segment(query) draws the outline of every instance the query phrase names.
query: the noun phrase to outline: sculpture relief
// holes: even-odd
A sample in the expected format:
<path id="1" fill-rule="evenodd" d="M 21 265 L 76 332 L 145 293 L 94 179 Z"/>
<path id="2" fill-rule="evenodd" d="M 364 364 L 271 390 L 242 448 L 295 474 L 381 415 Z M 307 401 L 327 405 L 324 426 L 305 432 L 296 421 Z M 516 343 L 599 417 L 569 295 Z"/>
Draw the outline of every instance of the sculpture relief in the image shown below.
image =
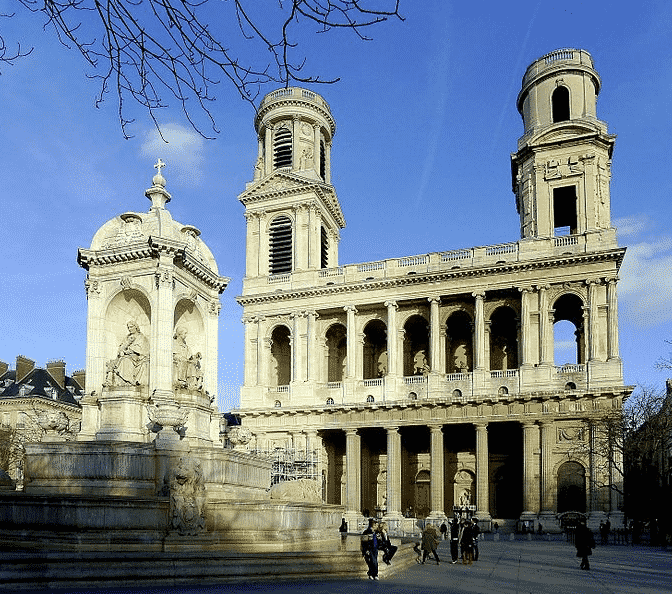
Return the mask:
<path id="1" fill-rule="evenodd" d="M 180 326 L 175 331 L 173 343 L 173 387 L 201 391 L 203 386 L 203 373 L 201 367 L 201 353 L 192 354 L 192 352 L 186 341 L 187 331 L 185 327 Z"/>
<path id="2" fill-rule="evenodd" d="M 171 469 L 169 479 L 171 528 L 181 535 L 195 535 L 205 529 L 205 517 L 204 512 L 206 495 L 202 469 L 200 464 L 196 459 L 189 457 L 183 457 L 176 466 Z"/>
<path id="3" fill-rule="evenodd" d="M 136 322 L 132 321 L 127 322 L 128 335 L 120 345 L 118 351 L 117 358 L 107 362 L 107 373 L 106 386 L 125 385 L 147 385 L 148 381 L 149 341 L 140 330 Z"/>

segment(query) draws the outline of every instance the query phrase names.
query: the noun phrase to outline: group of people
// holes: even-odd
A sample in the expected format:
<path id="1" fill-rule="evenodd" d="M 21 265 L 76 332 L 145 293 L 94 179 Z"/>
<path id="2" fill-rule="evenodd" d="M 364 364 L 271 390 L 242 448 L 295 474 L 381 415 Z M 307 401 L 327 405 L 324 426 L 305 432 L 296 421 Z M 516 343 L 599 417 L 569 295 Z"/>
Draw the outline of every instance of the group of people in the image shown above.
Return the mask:
<path id="1" fill-rule="evenodd" d="M 375 519 L 369 519 L 369 524 L 362 534 L 361 545 L 361 551 L 368 568 L 367 574 L 369 579 L 374 580 L 378 580 L 378 553 L 382 551 L 382 561 L 389 566 L 398 548 L 392 544 L 388 536 L 386 523 L 382 522 L 376 524 Z"/>

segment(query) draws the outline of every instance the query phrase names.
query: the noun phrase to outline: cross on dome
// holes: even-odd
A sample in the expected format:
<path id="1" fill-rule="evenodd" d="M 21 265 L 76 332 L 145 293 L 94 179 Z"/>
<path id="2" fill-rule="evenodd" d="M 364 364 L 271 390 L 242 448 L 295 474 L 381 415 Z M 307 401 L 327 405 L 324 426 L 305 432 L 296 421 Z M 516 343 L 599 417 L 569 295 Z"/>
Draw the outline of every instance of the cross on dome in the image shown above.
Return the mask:
<path id="1" fill-rule="evenodd" d="M 162 168 L 166 166 L 165 162 L 162 161 L 161 158 L 158 158 L 157 162 L 154 166 L 158 171 L 158 175 L 162 175 Z"/>

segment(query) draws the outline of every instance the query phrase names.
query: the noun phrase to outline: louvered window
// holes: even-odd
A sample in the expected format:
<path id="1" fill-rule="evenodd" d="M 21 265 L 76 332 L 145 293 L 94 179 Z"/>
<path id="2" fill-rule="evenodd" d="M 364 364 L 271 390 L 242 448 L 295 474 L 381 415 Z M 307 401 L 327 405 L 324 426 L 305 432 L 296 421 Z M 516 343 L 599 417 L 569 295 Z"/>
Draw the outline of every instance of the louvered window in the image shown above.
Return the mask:
<path id="1" fill-rule="evenodd" d="M 329 244 L 328 235 L 326 230 L 323 226 L 321 229 L 321 268 L 328 268 L 328 254 Z"/>
<path id="2" fill-rule="evenodd" d="M 292 167 L 292 132 L 287 128 L 282 127 L 276 132 L 274 140 L 274 162 L 275 168 Z"/>
<path id="3" fill-rule="evenodd" d="M 320 140 L 320 165 L 319 169 L 321 178 L 326 181 L 326 168 L 325 147 L 324 140 Z"/>
<path id="4" fill-rule="evenodd" d="M 292 221 L 286 216 L 279 216 L 273 220 L 270 226 L 269 238 L 270 274 L 278 274 L 291 272 L 292 268 Z"/>

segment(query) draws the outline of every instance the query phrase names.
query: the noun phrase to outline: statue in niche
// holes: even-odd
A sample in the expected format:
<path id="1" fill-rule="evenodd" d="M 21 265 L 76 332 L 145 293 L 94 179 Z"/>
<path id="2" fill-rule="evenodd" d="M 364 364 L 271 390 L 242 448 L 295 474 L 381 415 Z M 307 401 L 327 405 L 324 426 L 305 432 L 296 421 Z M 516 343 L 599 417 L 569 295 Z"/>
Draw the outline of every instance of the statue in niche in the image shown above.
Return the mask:
<path id="1" fill-rule="evenodd" d="M 254 171 L 253 180 L 256 181 L 260 179 L 262 175 L 263 160 L 261 156 L 259 156 L 255 164 Z"/>
<path id="2" fill-rule="evenodd" d="M 429 365 L 427 361 L 426 354 L 424 349 L 417 351 L 414 357 L 413 362 L 414 364 L 413 375 L 426 375 L 429 373 L 430 369 Z"/>
<path id="3" fill-rule="evenodd" d="M 378 357 L 377 365 L 377 369 L 378 377 L 383 377 L 387 375 L 388 371 L 388 360 L 387 351 L 383 351 Z"/>
<path id="4" fill-rule="evenodd" d="M 180 326 L 175 331 L 173 343 L 173 385 L 177 388 L 184 388 L 192 390 L 201 390 L 203 382 L 203 375 L 201 367 L 201 353 L 199 352 L 194 355 L 191 350 L 186 341 L 187 331 L 185 327 Z"/>
<path id="5" fill-rule="evenodd" d="M 471 505 L 471 491 L 468 489 L 464 489 L 459 498 L 459 506 L 461 507 L 465 507 Z"/>
<path id="6" fill-rule="evenodd" d="M 106 386 L 123 385 L 146 385 L 148 381 L 149 341 L 140 330 L 136 322 L 132 321 L 127 322 L 128 335 L 120 345 L 118 351 L 117 358 L 108 362 Z"/>

